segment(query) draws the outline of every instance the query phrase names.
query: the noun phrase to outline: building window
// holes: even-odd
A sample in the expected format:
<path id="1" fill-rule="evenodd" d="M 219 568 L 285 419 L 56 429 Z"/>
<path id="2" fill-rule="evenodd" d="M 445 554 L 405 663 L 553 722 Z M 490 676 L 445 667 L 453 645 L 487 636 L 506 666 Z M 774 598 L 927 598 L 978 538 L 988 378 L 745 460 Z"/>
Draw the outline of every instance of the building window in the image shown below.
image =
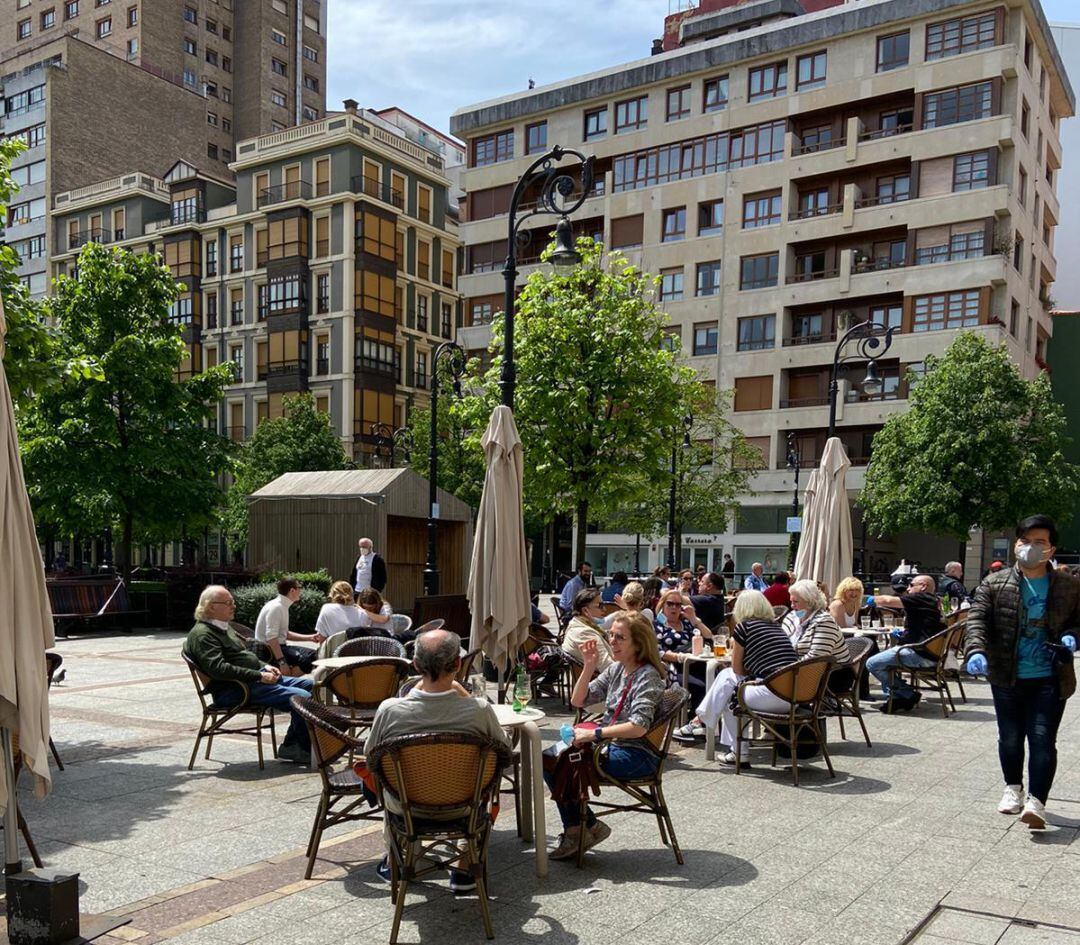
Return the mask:
<path id="1" fill-rule="evenodd" d="M 304 72 L 303 83 L 304 87 L 310 91 L 318 93 L 320 88 L 319 79 Z"/>
<path id="2" fill-rule="evenodd" d="M 425 332 L 428 330 L 428 296 L 418 293 L 416 299 L 416 320 L 417 330 Z"/>
<path id="3" fill-rule="evenodd" d="M 722 232 L 724 217 L 724 202 L 720 200 L 699 203 L 698 208 L 698 236 L 713 236 Z"/>
<path id="4" fill-rule="evenodd" d="M 135 37 L 127 39 L 126 54 L 127 58 L 129 61 L 137 58 L 139 49 L 139 40 Z"/>
<path id="5" fill-rule="evenodd" d="M 1014 299 L 1012 299 L 1010 309 L 1009 332 L 1013 337 L 1017 337 L 1020 310 L 1019 303 Z"/>
<path id="6" fill-rule="evenodd" d="M 329 273 L 319 273 L 316 278 L 316 314 L 327 314 L 330 310 L 330 277 Z"/>
<path id="7" fill-rule="evenodd" d="M 217 328 L 218 324 L 218 297 L 216 292 L 212 292 L 206 295 L 205 301 L 207 328 Z"/>
<path id="8" fill-rule="evenodd" d="M 221 124 L 223 131 L 227 132 L 231 132 L 232 128 L 232 124 L 230 119 L 226 118 L 222 118 Z"/>
<path id="9" fill-rule="evenodd" d="M 985 151 L 971 153 L 955 156 L 953 164 L 953 191 L 963 191 L 984 188 L 990 186 L 990 153 Z"/>
<path id="10" fill-rule="evenodd" d="M 1020 206 L 1026 207 L 1026 195 L 1028 187 L 1028 174 L 1022 166 L 1019 166 L 1018 173 L 1017 199 Z"/>
<path id="11" fill-rule="evenodd" d="M 878 178 L 876 185 L 877 189 L 877 200 L 879 204 L 889 204 L 908 200 L 910 196 L 910 175 L 902 174 Z"/>
<path id="12" fill-rule="evenodd" d="M 993 98 L 991 81 L 986 81 L 974 84 L 926 94 L 924 98 L 923 128 L 933 128 L 988 117 L 991 113 Z"/>
<path id="13" fill-rule="evenodd" d="M 432 221 L 432 214 L 431 210 L 432 200 L 432 189 L 421 184 L 417 184 L 417 206 L 416 213 L 417 219 L 430 224 Z"/>
<path id="14" fill-rule="evenodd" d="M 40 160 L 20 167 L 11 169 L 10 174 L 13 182 L 21 188 L 29 185 L 41 183 L 45 180 L 45 160 Z"/>
<path id="15" fill-rule="evenodd" d="M 427 353 L 419 352 L 416 357 L 415 387 L 424 388 L 427 386 Z"/>
<path id="16" fill-rule="evenodd" d="M 210 159 L 217 160 L 219 157 L 219 153 L 218 146 L 213 143 L 208 143 L 207 148 L 207 155 Z"/>
<path id="17" fill-rule="evenodd" d="M 284 47 L 288 45 L 286 35 L 282 32 L 276 29 L 271 29 L 271 38 L 274 43 Z"/>
<path id="18" fill-rule="evenodd" d="M 209 125 L 216 127 L 218 126 L 218 118 L 217 114 L 212 112 L 207 112 L 207 121 Z"/>
<path id="19" fill-rule="evenodd" d="M 230 236 L 230 271 L 234 273 L 243 271 L 244 265 L 244 248 L 243 237 L 239 235 Z"/>
<path id="20" fill-rule="evenodd" d="M 284 94 L 277 90 L 272 89 L 270 93 L 270 99 L 273 105 L 281 107 L 286 107 L 286 97 Z"/>
<path id="21" fill-rule="evenodd" d="M 273 74 L 281 76 L 287 76 L 287 67 L 286 63 L 276 58 L 272 58 L 271 65 L 271 70 Z"/>
<path id="22" fill-rule="evenodd" d="M 782 199 L 780 192 L 749 195 L 744 198 L 743 221 L 742 225 L 744 229 L 776 224 L 781 223 L 781 207 Z"/>
<path id="23" fill-rule="evenodd" d="M 45 216 L 45 201 L 44 197 L 8 205 L 7 226 L 12 226 L 37 221 Z"/>
<path id="24" fill-rule="evenodd" d="M 926 60 L 938 59 L 980 49 L 993 47 L 997 42 L 997 14 L 995 10 L 984 14 L 929 24 L 926 30 Z"/>
<path id="25" fill-rule="evenodd" d="M 607 119 L 608 111 L 606 107 L 602 107 L 585 111 L 584 116 L 584 141 L 593 140 L 605 137 L 607 133 Z"/>
<path id="26" fill-rule="evenodd" d="M 749 101 L 753 102 L 786 94 L 787 88 L 787 61 L 751 68 L 749 72 Z"/>
<path id="27" fill-rule="evenodd" d="M 183 12 L 183 19 L 192 24 L 197 24 L 198 21 L 196 9 L 189 6 L 185 6 Z"/>
<path id="28" fill-rule="evenodd" d="M 40 13 L 40 29 L 45 30 L 53 28 L 56 22 L 56 16 L 55 9 L 50 9 Z"/>
<path id="29" fill-rule="evenodd" d="M 112 31 L 112 21 L 111 17 L 106 17 L 96 22 L 96 34 L 99 39 L 104 38 L 111 35 Z"/>
<path id="30" fill-rule="evenodd" d="M 316 34 L 320 34 L 320 22 L 318 18 L 305 13 L 304 18 L 304 24 L 305 28 L 310 30 Z"/>
<path id="31" fill-rule="evenodd" d="M 796 90 L 804 90 L 822 87 L 826 81 L 827 55 L 826 51 L 821 51 L 797 57 L 796 64 Z"/>
<path id="32" fill-rule="evenodd" d="M 1022 275 L 1023 271 L 1023 261 L 1024 241 L 1018 232 L 1014 235 L 1013 258 L 1013 265 L 1015 270 Z"/>
<path id="33" fill-rule="evenodd" d="M 231 88 L 222 86 L 221 91 L 221 100 L 227 103 L 231 103 L 232 100 L 231 95 Z"/>
<path id="34" fill-rule="evenodd" d="M 693 345 L 692 352 L 694 356 L 715 355 L 718 349 L 718 325 L 714 322 L 695 324 L 693 330 Z"/>
<path id="35" fill-rule="evenodd" d="M 525 154 L 538 153 L 547 149 L 547 121 L 536 122 L 525 126 L 526 139 Z"/>
<path id="36" fill-rule="evenodd" d="M 917 248 L 915 255 L 915 264 L 919 265 L 956 260 L 972 259 L 982 257 L 985 253 L 985 235 L 983 230 L 952 234 L 948 243 L 937 246 Z"/>
<path id="37" fill-rule="evenodd" d="M 671 242 L 685 239 L 686 231 L 686 207 L 680 207 L 663 211 L 662 224 L 662 242 Z"/>
<path id="38" fill-rule="evenodd" d="M 766 410 L 772 408 L 773 375 L 768 375 L 735 378 L 733 410 L 737 412 L 755 410 Z"/>
<path id="39" fill-rule="evenodd" d="M 138 6 L 132 6 L 127 9 L 127 23 L 128 27 L 135 27 L 138 23 Z"/>
<path id="40" fill-rule="evenodd" d="M 20 141 L 28 148 L 36 147 L 45 143 L 45 135 L 46 125 L 42 123 L 25 129 L 12 135 L 12 139 Z"/>
<path id="41" fill-rule="evenodd" d="M 209 33 L 216 35 L 218 34 L 218 25 L 216 21 L 211 19 L 204 20 L 204 29 Z"/>
<path id="42" fill-rule="evenodd" d="M 721 292 L 721 262 L 717 260 L 697 264 L 696 271 L 696 295 L 700 297 L 716 295 Z"/>
<path id="43" fill-rule="evenodd" d="M 660 270 L 660 302 L 678 301 L 683 299 L 684 275 L 683 267 Z"/>
<path id="44" fill-rule="evenodd" d="M 26 39 L 30 37 L 32 32 L 32 20 L 28 18 L 17 23 L 17 39 L 20 40 Z"/>
<path id="45" fill-rule="evenodd" d="M 4 103 L 5 114 L 9 117 L 23 113 L 44 102 L 45 96 L 45 85 L 42 84 L 12 95 L 7 98 Z"/>
<path id="46" fill-rule="evenodd" d="M 444 338 L 450 338 L 452 334 L 452 306 L 448 303 L 441 303 L 441 320 L 440 325 L 441 333 Z"/>
<path id="47" fill-rule="evenodd" d="M 218 97 L 218 87 L 216 83 L 208 81 L 204 82 L 204 89 L 208 97 Z"/>
<path id="48" fill-rule="evenodd" d="M 690 85 L 680 87 L 667 90 L 666 97 L 666 120 L 669 122 L 689 117 L 691 113 L 690 95 L 691 91 Z"/>
<path id="49" fill-rule="evenodd" d="M 647 126 L 647 110 L 648 100 L 647 96 L 641 96 L 636 98 L 616 103 L 615 108 L 615 134 L 641 129 Z"/>
<path id="50" fill-rule="evenodd" d="M 483 325 L 490 324 L 493 314 L 493 305 L 489 302 L 473 302 L 471 308 L 471 325 Z"/>
<path id="51" fill-rule="evenodd" d="M 183 46 L 185 54 L 195 55 L 197 52 L 197 44 L 195 40 L 185 37 L 183 41 Z"/>
<path id="52" fill-rule="evenodd" d="M 210 239 L 206 245 L 206 276 L 212 277 L 217 275 L 217 250 L 218 248 L 216 239 Z"/>
<path id="53" fill-rule="evenodd" d="M 77 17 L 79 13 L 79 0 L 70 0 L 64 4 L 64 18 L 67 20 Z"/>
<path id="54" fill-rule="evenodd" d="M 779 253 L 772 253 L 745 257 L 741 258 L 740 276 L 740 290 L 758 289 L 776 286 L 778 281 Z"/>
<path id="55" fill-rule="evenodd" d="M 909 54 L 910 36 L 908 31 L 877 37 L 876 72 L 883 72 L 907 66 L 909 61 Z"/>
<path id="56" fill-rule="evenodd" d="M 318 120 L 319 116 L 318 110 L 305 104 L 302 111 L 303 120 L 308 122 Z"/>
<path id="57" fill-rule="evenodd" d="M 979 324 L 979 303 L 980 293 L 978 289 L 955 292 L 943 293 L 914 297 L 912 331 L 918 332 L 973 327 Z"/>
<path id="58" fill-rule="evenodd" d="M 219 62 L 217 51 L 208 48 L 205 53 L 205 59 L 208 64 L 215 66 L 217 66 Z"/>
<path id="59" fill-rule="evenodd" d="M 738 329 L 737 350 L 744 351 L 770 349 L 775 346 L 775 315 L 769 314 L 738 319 Z"/>
<path id="60" fill-rule="evenodd" d="M 479 138 L 473 139 L 473 166 L 485 166 L 512 159 L 514 150 L 514 130 L 505 131 Z"/>
<path id="61" fill-rule="evenodd" d="M 728 75 L 705 80 L 703 88 L 703 111 L 707 113 L 726 109 L 728 102 Z"/>
<path id="62" fill-rule="evenodd" d="M 221 62 L 221 66 L 223 70 L 227 73 L 232 73 L 232 62 L 231 58 L 227 56 L 223 56 Z"/>
<path id="63" fill-rule="evenodd" d="M 304 44 L 303 49 L 303 57 L 307 60 L 313 62 L 318 62 L 319 60 L 318 51 L 314 48 Z"/>

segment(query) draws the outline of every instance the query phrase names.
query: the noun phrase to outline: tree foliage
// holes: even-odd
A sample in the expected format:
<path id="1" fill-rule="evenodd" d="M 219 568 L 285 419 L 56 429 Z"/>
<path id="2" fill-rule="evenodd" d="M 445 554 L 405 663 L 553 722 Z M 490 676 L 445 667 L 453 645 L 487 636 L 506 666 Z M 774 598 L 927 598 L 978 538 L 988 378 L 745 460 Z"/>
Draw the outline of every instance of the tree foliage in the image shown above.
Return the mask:
<path id="1" fill-rule="evenodd" d="M 309 393 L 285 398 L 284 416 L 259 423 L 253 436 L 240 447 L 235 459 L 233 483 L 228 492 L 223 524 L 235 548 L 246 545 L 248 522 L 247 497 L 284 473 L 291 472 L 337 470 L 349 468 L 352 464 L 338 436 L 331 427 L 329 417 L 316 409 L 313 397 Z"/>
<path id="2" fill-rule="evenodd" d="M 1080 489 L 1080 468 L 1066 461 L 1062 450 L 1066 441 L 1064 412 L 1053 397 L 1047 374 L 1026 381 L 1011 361 L 1004 346 L 994 347 L 974 332 L 962 333 L 941 357 L 927 356 L 925 377 L 908 376 L 913 383 L 907 412 L 891 417 L 874 439 L 872 460 L 860 501 L 870 528 L 880 535 L 908 530 L 923 531 L 965 540 L 972 526 L 993 530 L 1010 527 L 1023 516 L 1040 511 L 1056 516 L 1071 512 Z"/>
<path id="3" fill-rule="evenodd" d="M 26 478 L 38 521 L 78 534 L 120 526 L 117 563 L 125 575 L 130 571 L 132 540 L 168 540 L 211 523 L 221 499 L 218 477 L 227 469 L 228 443 L 207 425 L 232 374 L 226 365 L 181 380 L 176 374 L 188 357 L 180 326 L 169 321 L 170 308 L 179 288 L 157 256 L 88 244 L 79 256 L 77 278 L 59 277 L 54 294 L 42 306 L 55 327 L 56 352 L 63 352 L 59 379 L 39 393 L 19 414 Z M 66 372 L 70 358 L 94 366 L 94 372 Z"/>

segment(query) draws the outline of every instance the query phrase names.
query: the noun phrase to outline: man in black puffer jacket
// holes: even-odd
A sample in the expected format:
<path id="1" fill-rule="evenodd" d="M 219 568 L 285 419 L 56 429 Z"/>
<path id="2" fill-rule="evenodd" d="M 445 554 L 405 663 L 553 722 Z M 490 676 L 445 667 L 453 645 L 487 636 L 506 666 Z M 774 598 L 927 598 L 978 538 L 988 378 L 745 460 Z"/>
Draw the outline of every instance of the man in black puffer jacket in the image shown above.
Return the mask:
<path id="1" fill-rule="evenodd" d="M 1056 770 L 1056 736 L 1067 699 L 1077 688 L 1073 660 L 1080 617 L 1080 582 L 1069 575 L 1054 571 L 1048 564 L 1056 549 L 1057 531 L 1052 518 L 1036 514 L 1018 523 L 1014 548 L 1017 565 L 991 573 L 976 590 L 966 624 L 965 666 L 971 675 L 988 675 L 995 706 L 999 736 L 999 758 L 1007 788 L 997 810 L 1008 815 L 1023 812 L 1021 818 L 1032 830 L 1045 827 L 1045 805 Z M 1028 795 L 1025 803 L 1022 781 L 1026 738 L 1028 746 Z"/>

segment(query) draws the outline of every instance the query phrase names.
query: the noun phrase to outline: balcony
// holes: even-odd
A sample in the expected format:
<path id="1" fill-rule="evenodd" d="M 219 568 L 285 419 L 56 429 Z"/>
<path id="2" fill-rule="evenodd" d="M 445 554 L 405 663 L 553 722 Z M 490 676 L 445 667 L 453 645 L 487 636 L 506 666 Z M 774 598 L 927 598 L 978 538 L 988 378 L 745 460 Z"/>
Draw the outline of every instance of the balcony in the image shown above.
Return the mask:
<path id="1" fill-rule="evenodd" d="M 302 391 L 307 389 L 307 381 L 306 358 L 287 361 L 273 362 L 268 365 L 266 383 L 268 392 L 285 392 Z"/>
<path id="2" fill-rule="evenodd" d="M 223 432 L 228 439 L 234 442 L 243 442 L 246 438 L 246 426 L 231 426 L 225 428 Z"/>
<path id="3" fill-rule="evenodd" d="M 206 221 L 206 212 L 204 207 L 200 204 L 195 205 L 183 204 L 172 205 L 170 213 L 170 225 L 176 225 L 192 223 L 202 223 Z"/>
<path id="4" fill-rule="evenodd" d="M 260 208 L 294 200 L 306 200 L 311 199 L 312 193 L 311 183 L 302 180 L 289 182 L 279 185 L 261 189 L 258 196 L 257 205 Z"/>
<path id="5" fill-rule="evenodd" d="M 789 219 L 793 221 L 798 220 L 805 220 L 835 215 L 840 214 L 844 208 L 843 201 L 825 206 L 818 206 L 803 208 L 789 215 Z"/>
<path id="6" fill-rule="evenodd" d="M 861 142 L 872 141 L 908 133 L 914 130 L 913 122 L 869 130 L 864 130 L 859 133 L 858 140 Z"/>
<path id="7" fill-rule="evenodd" d="M 355 370 L 380 375 L 397 381 L 400 370 L 398 361 L 390 361 L 361 355 L 355 358 Z"/>
<path id="8" fill-rule="evenodd" d="M 110 231 L 99 228 L 94 228 L 76 232 L 69 237 L 69 249 L 73 250 L 84 246 L 92 242 L 100 244 L 108 243 L 113 241 L 113 235 Z"/>
<path id="9" fill-rule="evenodd" d="M 786 284 L 795 284 L 827 279 L 838 278 L 840 274 L 839 268 L 833 268 L 831 269 L 817 269 L 800 272 L 796 272 L 786 277 Z"/>
<path id="10" fill-rule="evenodd" d="M 830 330 L 806 334 L 788 336 L 784 338 L 782 343 L 784 347 L 797 346 L 801 346 L 834 342 L 837 338 L 837 332 L 833 329 Z"/>
<path id="11" fill-rule="evenodd" d="M 329 360 L 325 358 L 320 358 L 316 360 L 316 367 L 315 372 L 316 376 L 325 376 L 330 374 Z"/>
<path id="12" fill-rule="evenodd" d="M 351 180 L 351 190 L 355 193 L 361 193 L 365 195 L 391 205 L 400 210 L 404 210 L 404 194 L 399 190 L 392 188 L 388 182 L 381 182 L 377 180 L 361 176 L 354 176 Z"/>
<path id="13" fill-rule="evenodd" d="M 780 409 L 787 409 L 802 408 L 824 406 L 828 405 L 829 401 L 828 395 L 818 395 L 818 396 L 795 398 L 780 401 Z"/>

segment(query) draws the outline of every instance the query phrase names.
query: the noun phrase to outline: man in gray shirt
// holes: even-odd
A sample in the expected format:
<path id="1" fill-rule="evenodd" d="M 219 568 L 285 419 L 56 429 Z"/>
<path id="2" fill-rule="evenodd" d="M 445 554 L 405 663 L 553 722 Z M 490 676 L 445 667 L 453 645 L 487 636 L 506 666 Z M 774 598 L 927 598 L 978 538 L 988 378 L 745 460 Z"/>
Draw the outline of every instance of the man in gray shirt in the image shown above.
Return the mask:
<path id="1" fill-rule="evenodd" d="M 416 640 L 414 665 L 423 678 L 405 697 L 387 699 L 379 707 L 365 743 L 365 755 L 384 742 L 398 737 L 416 734 L 458 733 L 482 736 L 510 746 L 510 742 L 491 706 L 485 699 L 474 699 L 454 680 L 461 664 L 461 639 L 456 633 L 440 629 L 421 634 Z M 450 870 L 450 887 L 453 892 L 468 892 L 475 889 L 475 879 L 464 871 Z M 385 856 L 377 869 L 381 878 L 390 881 L 389 861 Z"/>

